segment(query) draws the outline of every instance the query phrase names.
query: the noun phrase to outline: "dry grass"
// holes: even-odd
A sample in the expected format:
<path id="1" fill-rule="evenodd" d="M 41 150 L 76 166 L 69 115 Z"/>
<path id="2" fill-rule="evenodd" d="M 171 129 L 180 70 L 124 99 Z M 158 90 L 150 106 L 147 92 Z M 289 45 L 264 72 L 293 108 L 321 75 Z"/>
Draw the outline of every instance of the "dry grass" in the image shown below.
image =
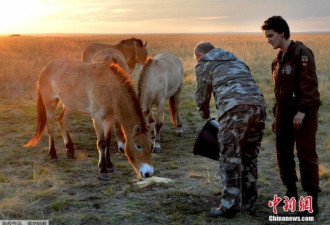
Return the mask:
<path id="1" fill-rule="evenodd" d="M 89 43 L 98 42 L 113 44 L 131 36 L 115 35 L 111 36 L 7 37 L 0 37 L 0 219 L 49 219 L 52 224 L 228 224 L 269 224 L 268 216 L 273 214 L 267 204 L 274 194 L 282 194 L 284 190 L 279 179 L 274 150 L 274 136 L 271 132 L 270 125 L 272 120 L 271 109 L 274 101 L 272 81 L 270 71 L 270 63 L 276 52 L 267 44 L 263 35 L 225 35 L 221 36 L 199 35 L 163 35 L 135 36 L 148 41 L 148 48 L 151 56 L 163 52 L 169 52 L 176 55 L 182 60 L 185 70 L 185 85 L 182 98 L 181 113 L 184 123 L 185 136 L 181 138 L 175 137 L 175 131 L 166 115 L 162 138 L 163 153 L 153 156 L 156 177 L 170 178 L 172 182 L 152 182 L 148 185 L 139 186 L 135 175 L 127 161 L 116 150 L 114 144 L 112 150 L 112 159 L 117 169 L 108 182 L 102 182 L 97 179 L 97 158 L 95 134 L 89 117 L 78 115 L 73 116 L 70 126 L 73 140 L 76 148 L 76 160 L 65 159 L 65 151 L 59 131 L 56 142 L 59 158 L 57 163 L 50 162 L 47 156 L 48 141 L 45 134 L 37 147 L 28 150 L 21 147 L 30 139 L 34 131 L 35 109 L 35 86 L 40 70 L 50 61 L 57 58 L 73 58 L 79 60 L 84 47 Z M 192 149 L 197 131 L 204 123 L 195 110 L 193 95 L 195 86 L 193 48 L 201 40 L 211 41 L 214 45 L 233 51 L 248 64 L 265 96 L 268 108 L 267 126 L 259 158 L 259 198 L 257 202 L 257 216 L 251 216 L 244 214 L 236 217 L 232 220 L 208 218 L 207 213 L 209 208 L 219 203 L 221 192 L 221 182 L 219 177 L 218 162 L 192 155 Z M 329 224 L 329 207 L 330 139 L 329 133 L 330 89 L 329 85 L 330 35 L 296 35 L 292 38 L 304 42 L 313 50 L 316 59 L 320 90 L 323 104 L 319 114 L 319 130 L 317 138 L 322 192 L 320 196 L 320 212 L 316 218 L 318 224 Z M 299 194 L 305 195 L 300 186 Z M 138 69 L 133 79 L 137 79 Z"/>

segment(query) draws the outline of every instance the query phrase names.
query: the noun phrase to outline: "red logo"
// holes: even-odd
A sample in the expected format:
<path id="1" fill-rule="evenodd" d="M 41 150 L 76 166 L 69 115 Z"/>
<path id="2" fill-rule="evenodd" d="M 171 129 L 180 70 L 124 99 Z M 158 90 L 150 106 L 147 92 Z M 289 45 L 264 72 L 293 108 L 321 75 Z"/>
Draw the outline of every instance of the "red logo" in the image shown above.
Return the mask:
<path id="1" fill-rule="evenodd" d="M 273 207 L 273 213 L 276 214 L 277 214 L 277 206 L 282 200 L 281 198 L 276 195 L 274 195 L 274 199 L 273 201 L 269 201 L 268 205 L 269 207 Z"/>
<path id="2" fill-rule="evenodd" d="M 299 200 L 299 211 L 306 211 L 306 210 L 311 213 L 313 212 L 312 201 L 312 196 L 308 196 L 304 198 L 302 195 Z M 290 198 L 286 196 L 284 196 L 283 204 L 284 202 L 283 211 L 285 212 L 289 212 L 289 209 L 291 212 L 295 212 L 296 208 L 296 201 L 297 201 L 294 197 Z M 274 199 L 271 201 L 269 201 L 268 206 L 273 208 L 273 213 L 276 214 L 277 214 L 277 207 L 282 200 L 282 198 L 281 198 L 276 195 L 274 195 Z"/>
<path id="3" fill-rule="evenodd" d="M 296 200 L 293 196 L 290 200 L 289 197 L 285 196 L 284 199 L 285 197 L 284 204 L 285 204 L 283 208 L 284 211 L 287 212 L 290 210 L 292 212 L 294 212 L 296 209 Z"/>
<path id="4" fill-rule="evenodd" d="M 300 213 L 302 211 L 306 211 L 306 210 L 311 213 L 313 213 L 312 201 L 312 197 L 310 196 L 308 196 L 304 198 L 301 195 L 299 202 L 299 209 Z"/>

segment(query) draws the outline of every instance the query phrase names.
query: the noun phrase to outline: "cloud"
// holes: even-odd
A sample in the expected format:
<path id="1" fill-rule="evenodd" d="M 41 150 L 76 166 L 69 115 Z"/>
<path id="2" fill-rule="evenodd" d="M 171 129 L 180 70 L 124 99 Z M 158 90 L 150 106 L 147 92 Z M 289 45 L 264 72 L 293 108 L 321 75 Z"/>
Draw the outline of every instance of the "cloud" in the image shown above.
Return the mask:
<path id="1" fill-rule="evenodd" d="M 112 12 L 117 13 L 125 13 L 134 11 L 131 9 L 120 8 L 116 9 L 113 9 Z"/>
<path id="2" fill-rule="evenodd" d="M 114 32 L 151 32 L 213 32 L 214 30 L 229 31 L 237 30 L 242 31 L 259 32 L 261 23 L 270 16 L 275 15 L 281 15 L 287 20 L 292 31 L 330 31 L 330 20 L 328 12 L 330 4 L 329 0 L 317 0 L 313 1 L 301 0 L 283 1 L 285 0 L 277 0 L 277 4 L 273 5 L 270 1 L 258 0 L 250 0 L 248 3 L 243 0 L 207 0 L 203 1 L 197 0 L 170 0 L 166 1 L 152 0 L 143 0 L 139 1 L 131 0 L 30 0 L 23 0 L 30 3 L 33 2 L 35 7 L 39 4 L 43 10 L 34 10 L 42 13 L 35 13 L 36 17 L 31 18 L 31 20 L 23 26 L 23 22 L 18 28 L 40 33 L 47 32 L 75 32 L 79 33 L 84 32 Z M 19 32 L 12 25 L 12 30 Z M 237 7 L 238 4 L 243 7 Z"/>
<path id="3" fill-rule="evenodd" d="M 200 20 L 218 20 L 226 18 L 229 18 L 229 16 L 210 16 L 208 17 L 199 17 Z"/>
<path id="4" fill-rule="evenodd" d="M 298 32 L 311 31 L 315 32 L 316 31 L 325 31 L 329 32 L 330 30 L 330 16 L 322 16 L 320 17 L 309 17 L 300 19 L 296 19 L 291 21 L 291 24 L 289 24 L 290 28 L 293 32 Z"/>

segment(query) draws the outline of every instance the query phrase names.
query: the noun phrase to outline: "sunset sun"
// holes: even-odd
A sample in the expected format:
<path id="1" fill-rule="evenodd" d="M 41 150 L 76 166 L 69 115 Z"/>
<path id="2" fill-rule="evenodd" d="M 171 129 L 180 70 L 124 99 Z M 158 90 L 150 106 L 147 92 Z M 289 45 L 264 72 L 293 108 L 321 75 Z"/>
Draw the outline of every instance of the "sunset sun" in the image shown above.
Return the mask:
<path id="1" fill-rule="evenodd" d="M 18 0 L 14 1 L 7 1 L 0 4 L 0 33 L 11 33 L 11 32 L 24 30 L 29 24 L 33 20 L 35 20 L 49 13 L 49 9 L 38 0 L 31 0 L 27 1 L 23 0 Z"/>

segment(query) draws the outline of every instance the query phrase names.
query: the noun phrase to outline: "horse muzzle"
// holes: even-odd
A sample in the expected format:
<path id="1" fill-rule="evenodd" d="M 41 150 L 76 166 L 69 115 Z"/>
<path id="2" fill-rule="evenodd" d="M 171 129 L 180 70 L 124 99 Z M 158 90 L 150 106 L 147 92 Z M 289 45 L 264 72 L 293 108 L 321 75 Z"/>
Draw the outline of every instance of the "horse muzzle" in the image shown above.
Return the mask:
<path id="1" fill-rule="evenodd" d="M 144 164 L 141 166 L 139 171 L 142 177 L 142 178 L 146 178 L 150 177 L 154 174 L 154 170 L 152 165 L 151 167 L 149 164 Z"/>

